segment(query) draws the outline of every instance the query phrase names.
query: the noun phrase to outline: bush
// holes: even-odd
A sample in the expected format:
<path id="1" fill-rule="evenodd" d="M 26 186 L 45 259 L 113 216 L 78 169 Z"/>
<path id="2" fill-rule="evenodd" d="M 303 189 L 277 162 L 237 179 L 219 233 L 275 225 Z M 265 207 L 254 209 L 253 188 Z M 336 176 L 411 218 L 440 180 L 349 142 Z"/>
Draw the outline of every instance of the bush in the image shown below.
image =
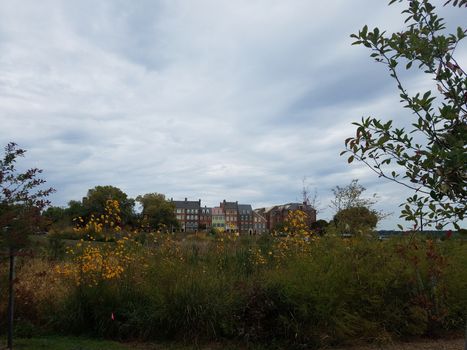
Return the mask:
<path id="1" fill-rule="evenodd" d="M 363 238 L 344 239 L 329 237 L 299 243 L 282 238 L 265 237 L 249 238 L 221 235 L 212 239 L 176 241 L 167 236 L 157 238 L 157 247 L 140 247 L 133 252 L 144 255 L 144 259 L 130 259 L 121 274 L 111 279 L 102 278 L 89 285 L 55 274 L 54 263 L 47 260 L 34 259 L 18 265 L 22 278 L 17 283 L 18 318 L 22 321 L 21 332 L 34 334 L 36 326 L 42 331 L 53 331 L 65 334 L 84 334 L 121 340 L 180 340 L 189 342 L 231 339 L 268 345 L 277 344 L 289 347 L 309 347 L 362 342 L 380 342 L 413 336 L 440 335 L 447 331 L 462 329 L 466 321 L 467 297 L 467 245 L 459 240 L 436 242 L 420 237 L 398 237 L 385 241 Z M 3 294 L 0 310 L 5 310 L 6 298 Z M 2 279 L 7 278 L 3 268 Z"/>

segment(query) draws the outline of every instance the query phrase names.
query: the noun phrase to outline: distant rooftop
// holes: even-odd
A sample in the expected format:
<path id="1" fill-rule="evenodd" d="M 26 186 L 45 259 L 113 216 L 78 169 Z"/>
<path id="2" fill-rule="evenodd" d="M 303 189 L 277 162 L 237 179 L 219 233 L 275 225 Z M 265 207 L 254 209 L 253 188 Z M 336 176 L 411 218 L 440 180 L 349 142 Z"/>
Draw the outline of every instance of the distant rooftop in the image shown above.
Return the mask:
<path id="1" fill-rule="evenodd" d="M 201 206 L 201 200 L 195 201 L 188 201 L 186 197 L 184 201 L 173 201 L 171 202 L 175 204 L 176 208 L 189 209 L 199 209 Z"/>

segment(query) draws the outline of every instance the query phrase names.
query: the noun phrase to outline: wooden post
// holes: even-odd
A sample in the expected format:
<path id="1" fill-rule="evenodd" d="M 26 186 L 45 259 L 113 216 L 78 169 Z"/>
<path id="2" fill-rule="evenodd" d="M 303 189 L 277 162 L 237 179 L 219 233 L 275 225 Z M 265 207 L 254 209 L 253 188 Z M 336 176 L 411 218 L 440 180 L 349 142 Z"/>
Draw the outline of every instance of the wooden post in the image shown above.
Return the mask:
<path id="1" fill-rule="evenodd" d="M 9 288 L 8 311 L 8 325 L 7 344 L 7 348 L 11 350 L 13 349 L 13 332 L 14 310 L 14 295 L 15 263 L 15 256 L 13 248 L 10 248 L 9 257 Z"/>

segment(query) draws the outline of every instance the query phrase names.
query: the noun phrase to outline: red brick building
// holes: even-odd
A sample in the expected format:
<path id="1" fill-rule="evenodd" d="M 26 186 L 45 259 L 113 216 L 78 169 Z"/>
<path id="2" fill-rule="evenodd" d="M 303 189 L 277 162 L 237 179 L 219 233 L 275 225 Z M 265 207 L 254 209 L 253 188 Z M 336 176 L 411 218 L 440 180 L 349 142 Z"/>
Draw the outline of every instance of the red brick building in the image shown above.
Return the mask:
<path id="1" fill-rule="evenodd" d="M 296 210 L 301 210 L 307 214 L 307 223 L 309 228 L 313 222 L 316 222 L 316 210 L 307 203 L 288 203 L 288 204 L 272 206 L 273 207 L 255 209 L 255 212 L 261 216 L 266 220 L 266 227 L 269 232 L 272 232 L 276 227 L 284 222 L 288 216 L 289 212 Z"/>

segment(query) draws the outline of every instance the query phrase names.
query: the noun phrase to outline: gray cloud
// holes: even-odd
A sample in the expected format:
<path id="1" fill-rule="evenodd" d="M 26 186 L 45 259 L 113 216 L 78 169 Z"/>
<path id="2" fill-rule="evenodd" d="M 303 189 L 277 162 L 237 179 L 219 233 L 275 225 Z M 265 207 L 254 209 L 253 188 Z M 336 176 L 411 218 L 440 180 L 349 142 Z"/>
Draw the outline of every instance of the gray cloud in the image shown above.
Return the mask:
<path id="1" fill-rule="evenodd" d="M 395 212 L 405 193 L 392 184 L 380 181 L 361 165 L 348 166 L 345 159 L 339 156 L 345 138 L 353 134 L 352 122 L 366 115 L 397 116 L 402 124 L 408 123 L 398 104 L 398 95 L 383 66 L 373 63 L 364 49 L 351 47 L 350 34 L 366 24 L 396 30 L 403 25 L 399 8 L 368 0 L 321 3 L 305 1 L 234 1 L 202 0 L 195 2 L 172 0 L 130 2 L 126 1 L 22 1 L 22 6 L 13 0 L 0 3 L 0 144 L 13 140 L 29 150 L 27 162 L 44 169 L 47 181 L 59 191 L 52 197 L 55 205 L 63 205 L 71 199 L 80 199 L 93 185 L 108 184 L 118 186 L 132 196 L 149 192 L 161 192 L 173 198 L 202 198 L 207 205 L 214 205 L 225 198 L 259 206 L 299 200 L 303 175 L 317 189 L 324 207 L 329 200 L 331 188 L 357 178 L 372 192 L 380 193 L 382 209 Z M 404 76 L 414 88 L 430 85 L 415 73 Z M 382 227 L 394 227 L 398 215 L 384 223 Z M 326 209 L 321 215 L 329 219 L 333 213 Z M 446 14 L 459 21 L 454 10 Z"/>

